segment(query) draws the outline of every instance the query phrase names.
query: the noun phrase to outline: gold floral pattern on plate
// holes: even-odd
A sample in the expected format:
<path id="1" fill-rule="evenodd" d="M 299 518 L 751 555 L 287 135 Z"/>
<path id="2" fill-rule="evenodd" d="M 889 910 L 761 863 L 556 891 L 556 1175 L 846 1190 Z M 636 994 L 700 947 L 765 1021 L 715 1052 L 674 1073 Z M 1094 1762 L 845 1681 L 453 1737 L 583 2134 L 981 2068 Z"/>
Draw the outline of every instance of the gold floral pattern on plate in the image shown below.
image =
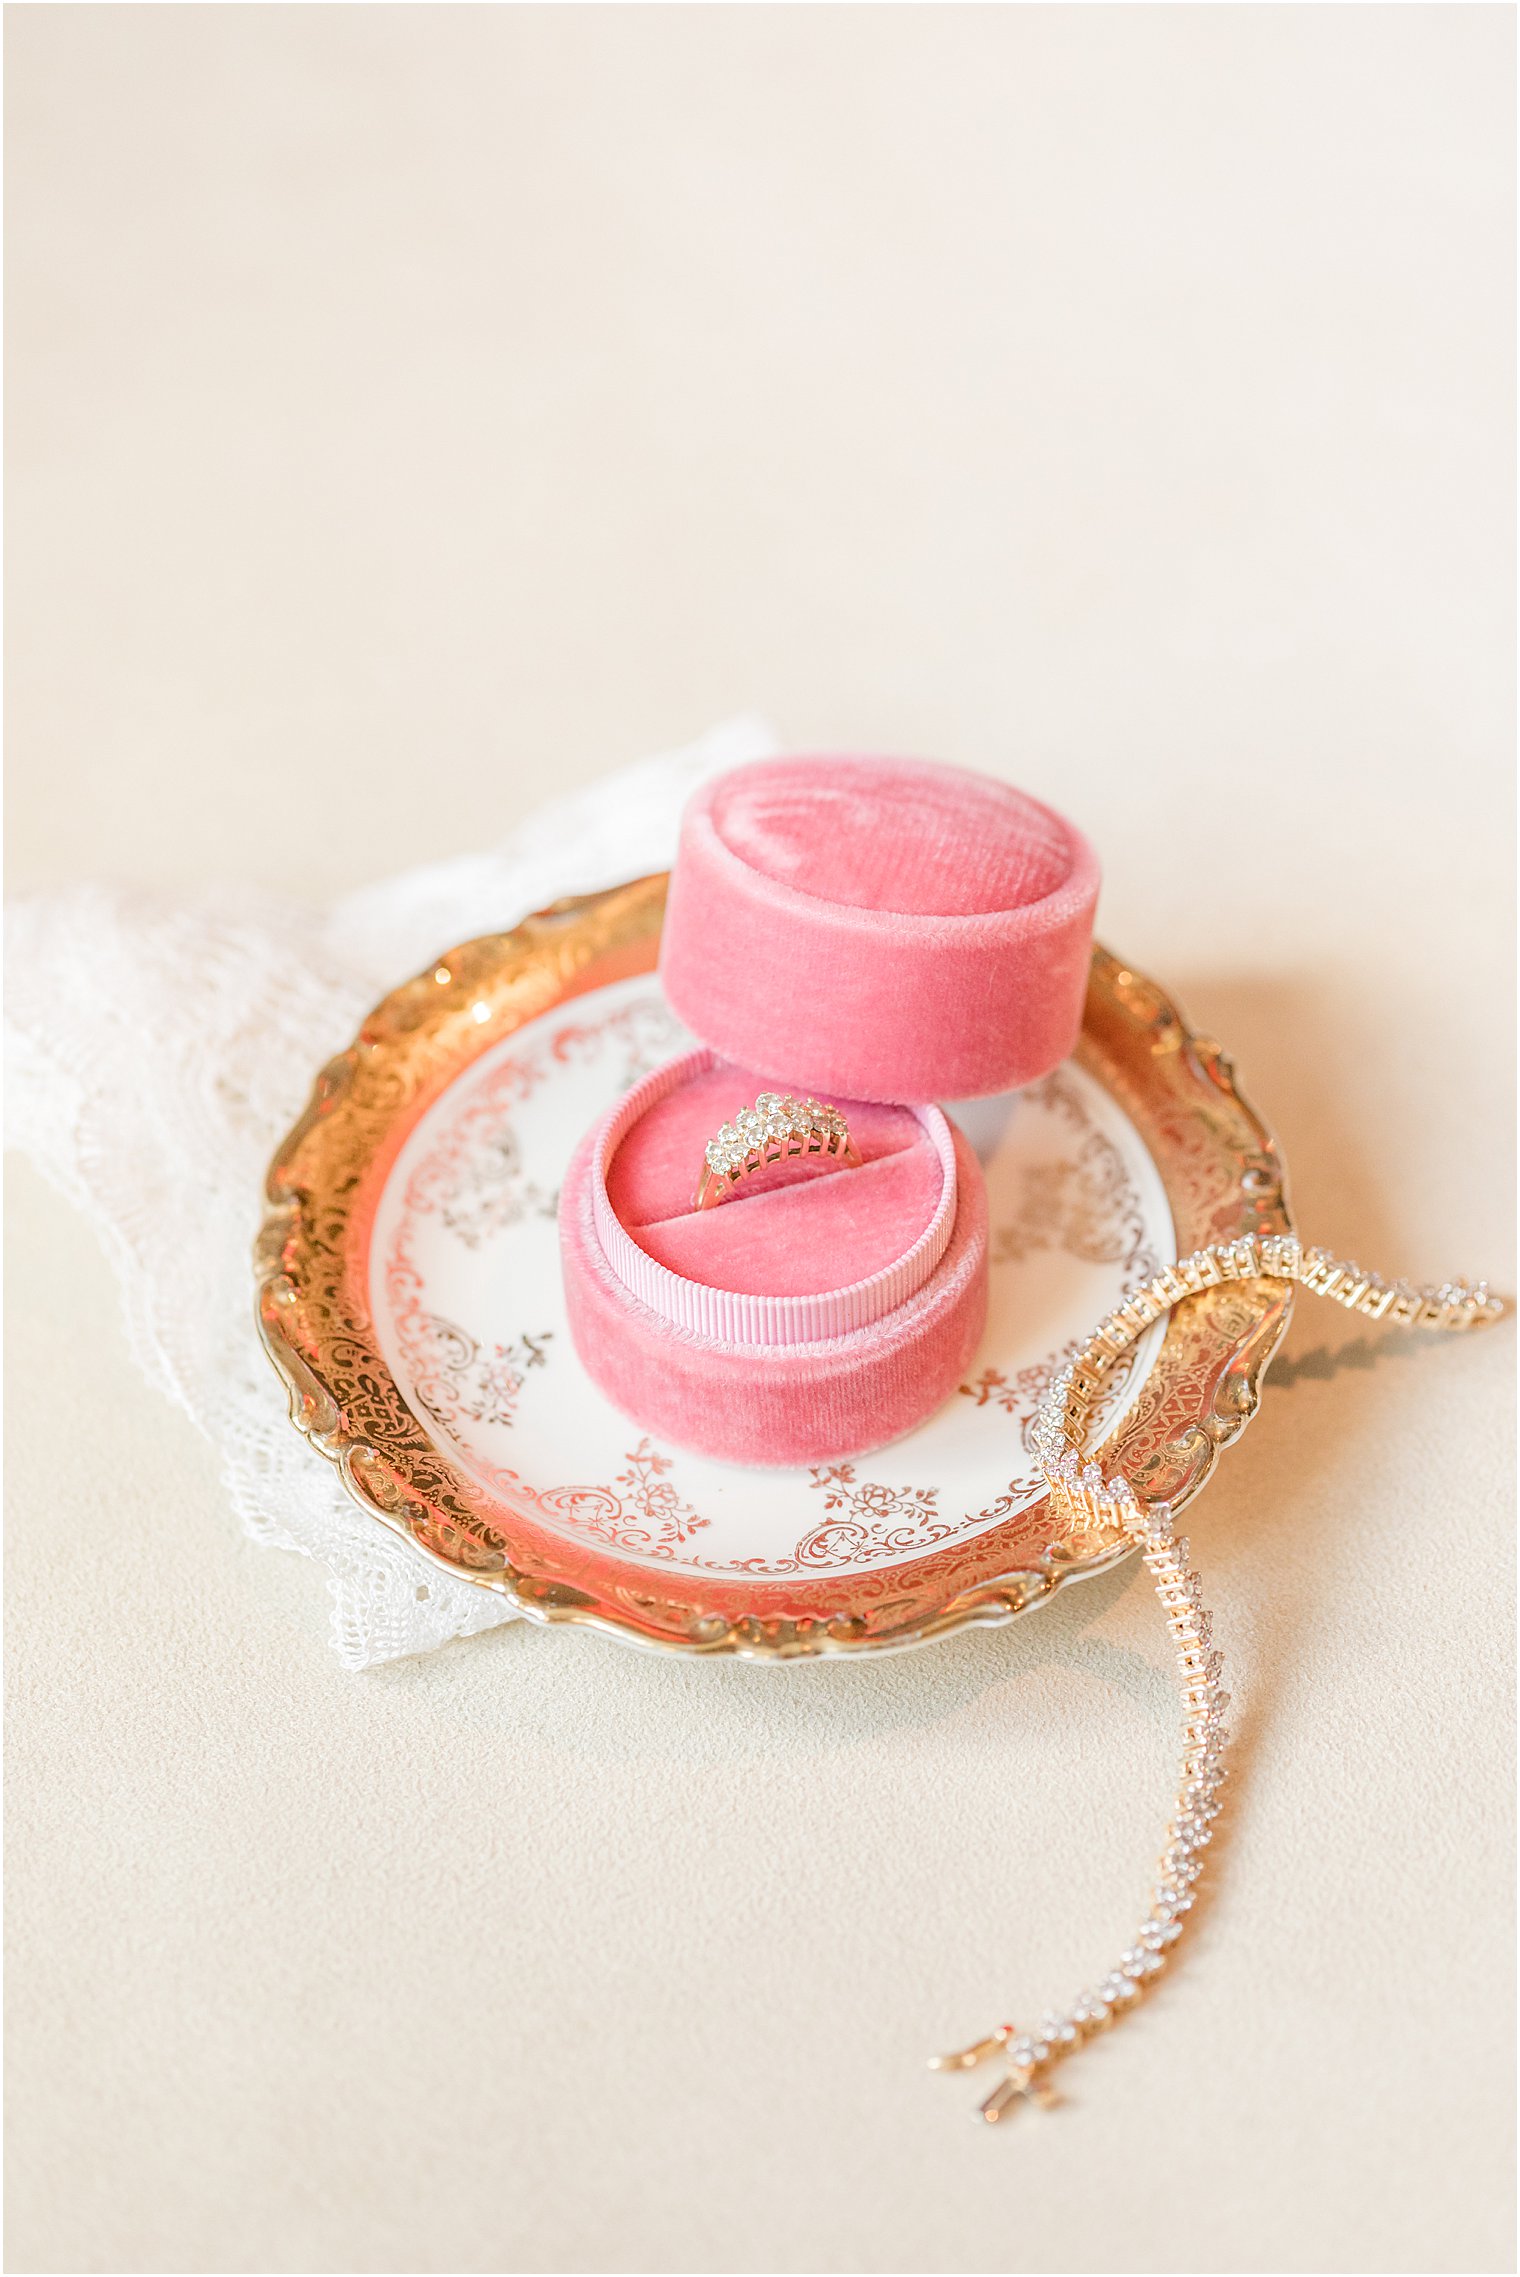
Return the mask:
<path id="1" fill-rule="evenodd" d="M 1020 1344 L 1006 1323 L 1050 1301 L 1053 1271 L 1097 1292 L 1092 1318 L 1180 1249 L 1289 1226 L 1277 1152 L 1215 1043 L 1195 1035 L 1158 987 L 1097 949 L 1076 1061 L 1023 1094 L 1027 1142 L 993 1196 L 994 1329 L 959 1394 L 929 1427 L 882 1454 L 799 1474 L 727 1473 L 639 1438 L 586 1385 L 555 1310 L 552 1210 L 566 1141 L 534 1117 L 565 1090 L 566 1113 L 613 1096 L 681 1045 L 682 1034 L 648 980 L 657 956 L 664 878 L 555 906 L 508 934 L 465 943 L 377 1006 L 352 1047 L 321 1072 L 308 1108 L 271 1163 L 258 1256 L 260 1334 L 289 1392 L 292 1416 L 367 1511 L 452 1572 L 505 1594 L 534 1619 L 585 1623 L 660 1649 L 782 1658 L 902 1648 L 972 1623 L 1000 1623 L 1123 1552 L 1050 1539 L 1050 1513 L 1024 1435 L 1036 1398 L 1085 1318 Z M 1142 1497 L 1185 1502 L 1250 1415 L 1292 1301 L 1282 1285 L 1256 1282 L 1205 1290 L 1178 1307 L 1109 1388 L 1113 1454 Z M 955 1441 L 950 1471 L 931 1453 Z"/>

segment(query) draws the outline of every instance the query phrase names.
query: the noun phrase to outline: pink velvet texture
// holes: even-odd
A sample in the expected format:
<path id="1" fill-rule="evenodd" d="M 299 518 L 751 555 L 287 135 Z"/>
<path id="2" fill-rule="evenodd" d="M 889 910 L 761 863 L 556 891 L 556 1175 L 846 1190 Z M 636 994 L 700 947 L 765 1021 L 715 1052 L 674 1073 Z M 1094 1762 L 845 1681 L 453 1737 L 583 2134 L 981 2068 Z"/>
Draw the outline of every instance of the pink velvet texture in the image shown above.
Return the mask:
<path id="1" fill-rule="evenodd" d="M 953 1392 L 981 1335 L 986 1305 L 986 1201 L 980 1169 L 972 1150 L 956 1132 L 957 1213 L 947 1249 L 916 1294 L 867 1328 L 818 1342 L 761 1346 L 720 1342 L 666 1319 L 638 1300 L 610 1270 L 591 1206 L 595 1131 L 581 1144 L 564 1184 L 560 1223 L 569 1324 L 580 1359 L 608 1397 L 644 1430 L 714 1457 L 746 1464 L 789 1466 L 821 1462 L 874 1448 L 912 1428 Z M 704 1142 L 764 1085 L 754 1072 L 722 1064 L 695 1078 L 640 1118 L 612 1158 L 606 1189 L 619 1222 L 648 1256 L 689 1280 L 753 1295 L 802 1295 L 848 1286 L 892 1264 L 924 1231 L 940 1198 L 941 1166 L 919 1123 L 905 1108 L 844 1102 L 863 1166 L 792 1162 L 755 1174 L 722 1206 L 699 1213 L 691 1206 Z"/>
<path id="2" fill-rule="evenodd" d="M 725 1057 L 822 1096 L 919 1101 L 989 1094 L 1034 1081 L 1069 1055 L 1080 1027 L 1099 878 L 1096 856 L 1079 831 L 1052 810 L 1004 783 L 936 763 L 885 758 L 806 756 L 754 763 L 719 778 L 698 792 L 685 812 L 662 937 L 661 974 L 670 1003 L 690 1028 Z"/>

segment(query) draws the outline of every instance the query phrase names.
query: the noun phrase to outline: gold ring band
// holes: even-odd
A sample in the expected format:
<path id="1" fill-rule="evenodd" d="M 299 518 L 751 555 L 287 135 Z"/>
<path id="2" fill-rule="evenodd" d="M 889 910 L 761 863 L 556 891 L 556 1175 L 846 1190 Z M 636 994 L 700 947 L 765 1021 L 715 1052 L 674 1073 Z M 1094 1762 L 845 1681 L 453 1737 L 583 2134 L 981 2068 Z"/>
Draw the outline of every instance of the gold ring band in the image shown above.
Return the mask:
<path id="1" fill-rule="evenodd" d="M 753 1107 L 741 1111 L 714 1136 L 705 1149 L 703 1170 L 693 1204 L 698 1211 L 721 1204 L 747 1176 L 774 1163 L 798 1157 L 830 1157 L 845 1167 L 860 1167 L 862 1160 L 841 1110 L 818 1101 L 768 1092 L 760 1094 Z"/>

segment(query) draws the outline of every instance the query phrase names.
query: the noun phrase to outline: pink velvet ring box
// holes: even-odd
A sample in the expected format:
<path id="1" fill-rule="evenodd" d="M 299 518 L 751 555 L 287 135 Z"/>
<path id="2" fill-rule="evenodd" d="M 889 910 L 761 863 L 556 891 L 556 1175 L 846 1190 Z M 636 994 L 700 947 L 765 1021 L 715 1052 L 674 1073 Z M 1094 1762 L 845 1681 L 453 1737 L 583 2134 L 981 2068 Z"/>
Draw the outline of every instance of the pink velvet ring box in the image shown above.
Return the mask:
<path id="1" fill-rule="evenodd" d="M 585 1137 L 564 1180 L 559 1224 L 570 1330 L 582 1362 L 607 1396 L 646 1431 L 723 1460 L 785 1467 L 834 1460 L 880 1446 L 914 1428 L 954 1392 L 981 1337 L 988 1295 L 985 1185 L 972 1148 L 931 1102 L 1008 1089 L 1044 1074 L 1070 1052 L 1080 1021 L 1098 873 L 1090 848 L 1057 814 L 1005 786 L 943 765 L 882 759 L 802 757 L 745 766 L 701 789 L 685 813 L 662 941 L 661 973 L 669 1001 L 705 1045 L 645 1079 Z M 811 1093 L 846 1112 L 861 1167 L 805 1156 L 750 1174 L 719 1208 L 695 1208 L 705 1143 L 764 1089 Z"/>

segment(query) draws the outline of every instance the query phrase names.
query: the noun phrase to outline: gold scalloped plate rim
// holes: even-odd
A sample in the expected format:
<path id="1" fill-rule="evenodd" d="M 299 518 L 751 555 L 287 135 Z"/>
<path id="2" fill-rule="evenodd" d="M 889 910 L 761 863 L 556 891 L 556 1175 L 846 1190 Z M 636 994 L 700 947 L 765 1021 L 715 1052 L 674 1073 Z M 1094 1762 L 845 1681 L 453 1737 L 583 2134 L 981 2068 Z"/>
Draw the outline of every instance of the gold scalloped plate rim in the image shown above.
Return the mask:
<path id="1" fill-rule="evenodd" d="M 258 1333 L 288 1395 L 291 1418 L 367 1514 L 409 1543 L 425 1563 L 501 1595 L 532 1622 L 588 1627 L 647 1650 L 770 1661 L 901 1651 L 974 1626 L 1001 1626 L 1131 1554 L 1123 1538 L 1053 1540 L 1037 1555 L 953 1585 L 969 1554 L 958 1545 L 896 1568 L 911 1585 L 896 1618 L 775 1607 L 775 1588 L 756 1585 L 752 1611 L 701 1613 L 630 1586 L 614 1595 L 557 1576 L 482 1518 L 480 1493 L 410 1410 L 377 1348 L 360 1259 L 383 1176 L 420 1114 L 483 1050 L 564 1000 L 655 966 L 666 881 L 664 874 L 552 905 L 513 930 L 462 944 L 381 1001 L 350 1048 L 320 1071 L 305 1111 L 276 1151 L 266 1178 L 264 1222 L 255 1248 Z M 1151 1150 L 1172 1210 L 1180 1253 L 1241 1235 L 1290 1232 L 1282 1162 L 1271 1134 L 1241 1094 L 1228 1058 L 1155 983 L 1095 947 L 1077 1060 L 1118 1098 Z M 1265 1372 L 1291 1317 L 1291 1287 L 1258 1280 L 1200 1292 L 1175 1308 L 1150 1372 L 1110 1454 L 1144 1501 L 1185 1505 L 1256 1411 Z M 623 1561 L 629 1582 L 653 1578 Z"/>

